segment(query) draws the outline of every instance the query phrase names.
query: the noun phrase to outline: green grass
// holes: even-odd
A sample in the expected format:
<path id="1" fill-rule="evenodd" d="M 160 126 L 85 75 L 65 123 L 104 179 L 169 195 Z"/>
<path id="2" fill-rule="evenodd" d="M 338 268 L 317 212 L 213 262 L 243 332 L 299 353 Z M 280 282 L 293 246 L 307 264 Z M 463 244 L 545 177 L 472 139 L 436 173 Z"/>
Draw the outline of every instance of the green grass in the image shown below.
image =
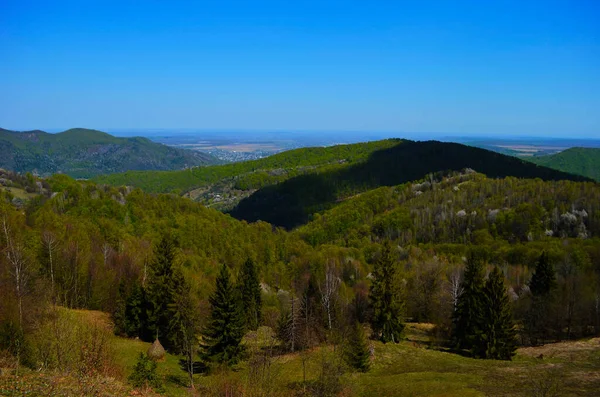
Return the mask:
<path id="1" fill-rule="evenodd" d="M 427 348 L 429 326 L 422 324 L 407 324 L 407 340 L 397 344 L 384 344 L 373 341 L 374 353 L 371 370 L 366 373 L 347 372 L 340 377 L 343 396 L 529 396 L 553 395 L 560 396 L 594 396 L 600 388 L 600 338 L 519 349 L 513 361 L 478 360 L 439 350 Z M 340 363 L 339 356 L 334 353 L 332 346 L 323 346 L 306 352 L 273 356 L 268 371 L 261 371 L 262 365 L 253 365 L 250 359 L 243 361 L 233 369 L 195 375 L 196 395 L 213 395 L 282 396 L 291 397 L 301 392 L 305 365 L 307 382 L 318 380 L 324 361 Z M 140 352 L 146 352 L 151 343 L 111 336 L 111 344 L 117 380 L 124 382 L 134 366 Z M 165 396 L 190 396 L 187 374 L 180 368 L 178 356 L 167 354 L 164 360 L 158 363 L 158 373 L 164 378 Z M 13 395 L 22 395 L 25 390 L 42 390 L 45 383 L 56 384 L 69 380 L 63 377 L 48 378 L 36 372 L 20 380 L 22 384 L 15 389 L 11 378 L 0 377 L 0 389 Z M 244 341 L 250 354 L 275 346 L 270 328 L 262 327 L 258 332 L 248 334 Z M 79 321 L 110 324 L 105 313 L 74 309 L 73 314 Z M 126 391 L 121 384 L 109 382 L 110 390 Z"/>

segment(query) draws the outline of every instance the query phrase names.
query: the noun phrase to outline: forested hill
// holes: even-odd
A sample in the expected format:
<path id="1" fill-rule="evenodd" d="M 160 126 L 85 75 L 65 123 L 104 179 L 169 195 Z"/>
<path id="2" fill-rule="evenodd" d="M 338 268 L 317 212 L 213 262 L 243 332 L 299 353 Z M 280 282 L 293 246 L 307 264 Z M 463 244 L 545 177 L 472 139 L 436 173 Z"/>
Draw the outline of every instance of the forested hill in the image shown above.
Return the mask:
<path id="1" fill-rule="evenodd" d="M 311 215 L 335 206 L 339 201 L 356 194 L 382 186 L 390 186 L 421 179 L 431 173 L 470 168 L 491 177 L 540 178 L 544 180 L 555 180 L 590 181 L 587 178 L 539 166 L 520 159 L 482 149 L 459 144 L 430 141 L 424 142 L 402 141 L 395 146 L 374 152 L 366 161 L 338 169 L 295 177 L 279 184 L 265 187 L 239 203 L 230 213 L 235 217 L 249 221 L 261 220 L 289 229 L 305 223 L 310 219 Z"/>
<path id="2" fill-rule="evenodd" d="M 237 203 L 239 199 L 247 196 L 257 189 L 280 182 L 299 175 L 341 168 L 364 161 L 375 151 L 392 147 L 402 141 L 398 139 L 385 140 L 325 147 L 313 147 L 296 149 L 280 153 L 258 160 L 206 167 L 199 167 L 182 171 L 133 171 L 96 177 L 93 181 L 114 186 L 129 186 L 138 187 L 147 192 L 158 193 L 175 192 L 180 193 L 188 193 L 187 196 L 206 205 L 224 209 Z"/>
<path id="3" fill-rule="evenodd" d="M 209 155 L 188 150 L 179 149 L 152 142 L 148 139 L 139 137 L 129 138 L 119 138 L 100 131 L 77 128 L 54 134 L 38 130 L 21 132 L 0 129 L 0 167 L 20 172 L 35 172 L 41 175 L 49 175 L 55 173 L 64 173 L 74 177 L 87 178 L 100 174 L 119 172 L 127 170 L 171 170 L 200 165 L 216 163 L 216 159 Z"/>
<path id="4" fill-rule="evenodd" d="M 551 155 L 526 158 L 530 161 L 536 164 L 562 171 L 585 176 L 600 181 L 600 148 L 585 148 L 577 147 L 568 149 L 559 153 Z"/>

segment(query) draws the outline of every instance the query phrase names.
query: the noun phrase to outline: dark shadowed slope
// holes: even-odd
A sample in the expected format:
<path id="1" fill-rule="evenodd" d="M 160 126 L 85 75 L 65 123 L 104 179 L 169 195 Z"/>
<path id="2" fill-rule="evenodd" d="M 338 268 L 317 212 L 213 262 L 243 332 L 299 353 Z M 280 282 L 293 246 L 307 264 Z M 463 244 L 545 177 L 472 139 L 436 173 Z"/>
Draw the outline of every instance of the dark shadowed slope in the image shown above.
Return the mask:
<path id="1" fill-rule="evenodd" d="M 522 178 L 540 178 L 544 180 L 569 180 L 582 181 L 590 179 L 538 166 L 520 159 L 486 150 L 454 143 L 445 143 L 434 141 L 421 142 L 403 141 L 394 147 L 374 152 L 366 162 L 327 172 L 305 175 L 290 179 L 280 184 L 267 187 L 259 190 L 249 197 L 241 201 L 231 214 L 237 218 L 250 221 L 263 220 L 278 226 L 292 228 L 307 222 L 313 214 L 335 206 L 336 202 L 356 194 L 381 186 L 391 186 L 414 180 L 422 179 L 428 174 L 440 171 L 459 170 L 471 168 L 490 177 L 501 177 L 512 176 Z"/>
<path id="2" fill-rule="evenodd" d="M 94 175 L 132 170 L 170 170 L 215 163 L 216 159 L 206 154 L 169 147 L 140 137 L 130 138 L 119 138 L 100 131 L 77 128 L 55 134 L 51 134 L 40 130 L 21 132 L 0 129 L 0 167 L 20 172 L 34 172 L 44 175 L 60 172 L 76 177 L 88 178 Z"/>
<path id="3" fill-rule="evenodd" d="M 570 173 L 585 176 L 600 181 L 600 148 L 584 148 L 576 147 L 551 155 L 527 158 L 527 160 L 539 165 Z"/>

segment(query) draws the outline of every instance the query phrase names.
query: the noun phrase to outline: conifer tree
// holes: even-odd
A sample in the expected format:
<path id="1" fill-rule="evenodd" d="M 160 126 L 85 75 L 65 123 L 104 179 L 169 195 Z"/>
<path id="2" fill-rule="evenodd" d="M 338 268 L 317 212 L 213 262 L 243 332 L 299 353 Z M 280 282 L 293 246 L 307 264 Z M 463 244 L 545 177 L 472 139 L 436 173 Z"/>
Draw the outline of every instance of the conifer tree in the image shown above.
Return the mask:
<path id="1" fill-rule="evenodd" d="M 556 275 L 553 266 L 550 264 L 547 252 L 543 251 L 536 265 L 535 271 L 529 283 L 530 290 L 533 296 L 539 296 L 537 297 L 547 296 L 556 287 Z"/>
<path id="2" fill-rule="evenodd" d="M 378 339 L 385 343 L 390 342 L 396 343 L 400 341 L 404 327 L 402 319 L 402 304 L 400 300 L 400 293 L 396 278 L 396 261 L 393 254 L 390 242 L 386 240 L 384 244 L 380 257 L 375 264 L 373 272 L 373 281 L 370 290 L 370 298 L 373 309 L 373 315 L 371 323 L 374 336 Z"/>
<path id="3" fill-rule="evenodd" d="M 361 372 L 367 372 L 370 367 L 370 353 L 363 327 L 360 323 L 356 322 L 352 329 L 344 350 L 344 360 L 349 366 Z"/>
<path id="4" fill-rule="evenodd" d="M 488 277 L 484 288 L 483 315 L 481 323 L 482 332 L 477 343 L 475 356 L 491 359 L 510 360 L 515 353 L 516 347 L 516 334 L 509 300 L 504 282 L 504 276 L 498 267 L 495 267 Z"/>
<path id="5" fill-rule="evenodd" d="M 147 325 L 146 311 L 147 313 L 147 304 L 146 295 L 144 290 L 139 281 L 135 281 L 127 298 L 125 308 L 125 331 L 128 336 L 133 337 L 142 337 L 143 332 Z"/>
<path id="6" fill-rule="evenodd" d="M 244 334 L 244 321 L 236 295 L 236 292 L 231 282 L 228 267 L 224 264 L 221 268 L 220 272 L 216 280 L 216 290 L 209 299 L 211 307 L 211 311 L 209 320 L 203 334 L 203 355 L 206 360 L 227 365 L 233 365 L 237 363 L 244 350 L 240 344 Z"/>
<path id="7" fill-rule="evenodd" d="M 117 335 L 127 335 L 127 327 L 126 323 L 127 319 L 126 314 L 126 308 L 127 294 L 125 288 L 125 284 L 122 280 L 119 284 L 115 306 L 111 316 L 114 326 L 114 333 Z"/>
<path id="8" fill-rule="evenodd" d="M 471 253 L 467 262 L 461 286 L 462 291 L 458 298 L 457 302 L 456 309 L 453 315 L 453 327 L 452 338 L 454 347 L 457 349 L 473 351 L 480 336 L 482 331 L 481 326 L 481 320 L 483 316 L 484 296 L 483 291 L 484 283 L 483 266 L 481 261 L 475 254 Z"/>
<path id="9" fill-rule="evenodd" d="M 170 324 L 175 312 L 175 307 L 178 295 L 181 293 L 184 281 L 182 273 L 175 265 L 175 245 L 172 239 L 165 235 L 155 249 L 155 257 L 150 267 L 150 275 L 146 295 L 148 303 L 147 316 L 147 327 L 144 328 L 143 336 L 145 340 L 150 341 L 157 337 L 160 339 L 167 350 L 174 347 L 176 343 L 175 336 L 170 330 Z"/>
<path id="10" fill-rule="evenodd" d="M 537 262 L 535 270 L 530 281 L 529 286 L 531 293 L 531 305 L 525 319 L 525 326 L 531 342 L 534 345 L 544 341 L 548 336 L 548 326 L 550 313 L 553 300 L 553 293 L 556 287 L 556 277 L 554 269 L 548 258 L 548 254 L 544 251 Z"/>
<path id="11" fill-rule="evenodd" d="M 238 277 L 238 285 L 243 312 L 244 320 L 246 329 L 251 330 L 256 330 L 260 324 L 262 304 L 260 283 L 255 263 L 251 258 L 248 258 L 244 264 Z"/>

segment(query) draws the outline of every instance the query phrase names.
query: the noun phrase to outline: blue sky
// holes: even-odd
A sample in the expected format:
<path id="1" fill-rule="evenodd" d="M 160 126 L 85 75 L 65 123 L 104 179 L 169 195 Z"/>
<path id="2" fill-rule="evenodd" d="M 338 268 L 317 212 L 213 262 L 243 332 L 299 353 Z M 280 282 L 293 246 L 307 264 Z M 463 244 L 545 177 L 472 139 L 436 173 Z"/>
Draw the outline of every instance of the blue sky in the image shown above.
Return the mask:
<path id="1" fill-rule="evenodd" d="M 208 130 L 379 131 L 471 135 L 500 134 L 537 136 L 600 137 L 600 1 L 369 1 L 124 1 L 54 1 L 0 0 L 0 127 L 15 129 L 87 127 L 100 129 L 191 128 Z"/>

